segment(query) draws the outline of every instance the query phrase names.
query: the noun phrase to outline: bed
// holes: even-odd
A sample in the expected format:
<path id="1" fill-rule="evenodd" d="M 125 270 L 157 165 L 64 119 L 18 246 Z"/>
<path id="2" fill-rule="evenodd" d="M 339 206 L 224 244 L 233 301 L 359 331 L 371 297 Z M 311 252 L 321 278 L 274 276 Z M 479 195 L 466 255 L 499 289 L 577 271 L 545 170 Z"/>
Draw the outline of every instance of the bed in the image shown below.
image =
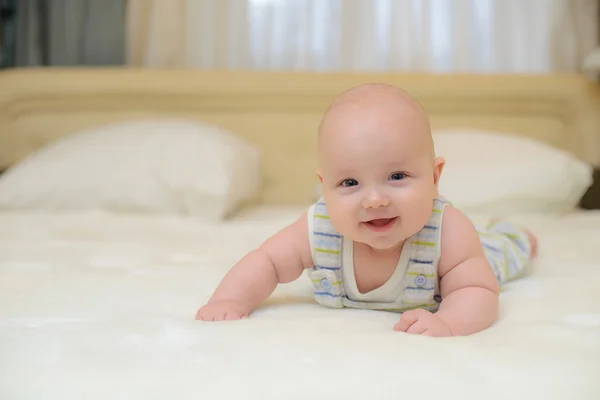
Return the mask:
<path id="1" fill-rule="evenodd" d="M 261 150 L 260 192 L 221 218 L 208 220 L 179 213 L 119 212 L 105 209 L 71 210 L 0 209 L 0 399 L 162 399 L 166 398 L 329 399 L 395 398 L 450 399 L 600 399 L 600 211 L 571 208 L 567 211 L 525 212 L 512 217 L 540 235 L 540 255 L 529 275 L 502 288 L 500 318 L 491 329 L 466 337 L 434 339 L 402 334 L 391 330 L 399 315 L 386 312 L 323 309 L 312 299 L 310 283 L 306 278 L 278 287 L 266 304 L 245 320 L 210 324 L 193 320 L 197 309 L 205 302 L 228 269 L 243 255 L 302 214 L 316 197 L 315 127 L 328 102 L 340 91 L 360 82 L 383 81 L 403 86 L 423 103 L 436 130 L 468 129 L 510 132 L 518 137 L 534 139 L 593 165 L 600 165 L 599 92 L 594 84 L 577 75 L 517 76 L 308 74 L 116 69 L 35 69 L 0 72 L 0 168 L 11 168 L 46 146 L 81 131 L 138 118 L 164 116 L 203 121 L 223 127 Z M 476 209 L 472 219 L 487 218 L 486 209 Z"/>

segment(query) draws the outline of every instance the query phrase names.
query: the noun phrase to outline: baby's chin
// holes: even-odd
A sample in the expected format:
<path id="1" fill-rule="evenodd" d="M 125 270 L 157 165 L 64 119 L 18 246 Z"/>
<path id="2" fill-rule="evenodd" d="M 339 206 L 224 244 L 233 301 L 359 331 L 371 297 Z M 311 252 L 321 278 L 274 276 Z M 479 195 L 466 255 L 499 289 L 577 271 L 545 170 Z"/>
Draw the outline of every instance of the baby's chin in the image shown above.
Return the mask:
<path id="1" fill-rule="evenodd" d="M 389 237 L 381 236 L 383 237 L 371 238 L 362 238 L 362 240 L 354 240 L 355 242 L 359 242 L 369 247 L 375 251 L 379 251 L 383 252 L 386 251 L 395 250 L 402 246 L 406 238 Z"/>

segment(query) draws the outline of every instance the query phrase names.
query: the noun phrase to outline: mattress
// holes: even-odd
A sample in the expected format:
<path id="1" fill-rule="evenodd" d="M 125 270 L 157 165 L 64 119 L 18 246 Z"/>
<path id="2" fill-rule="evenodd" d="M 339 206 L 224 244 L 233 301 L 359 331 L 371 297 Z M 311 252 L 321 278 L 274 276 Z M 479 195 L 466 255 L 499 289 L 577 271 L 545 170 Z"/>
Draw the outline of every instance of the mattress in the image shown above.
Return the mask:
<path id="1" fill-rule="evenodd" d="M 391 330 L 400 315 L 390 312 L 324 309 L 313 301 L 308 277 L 280 286 L 266 303 L 246 320 L 214 323 L 194 321 L 196 310 L 206 301 L 224 274 L 237 260 L 303 212 L 298 209 L 255 209 L 223 224 L 208 224 L 178 217 L 119 215 L 96 212 L 81 214 L 0 214 L 0 398 L 5 399 L 354 399 L 374 398 L 455 399 L 600 399 L 600 212 L 579 212 L 559 218 L 532 216 L 520 219 L 540 236 L 540 256 L 530 275 L 504 286 L 501 296 L 501 314 L 497 323 L 486 331 L 466 337 L 434 338 L 414 336 Z"/>

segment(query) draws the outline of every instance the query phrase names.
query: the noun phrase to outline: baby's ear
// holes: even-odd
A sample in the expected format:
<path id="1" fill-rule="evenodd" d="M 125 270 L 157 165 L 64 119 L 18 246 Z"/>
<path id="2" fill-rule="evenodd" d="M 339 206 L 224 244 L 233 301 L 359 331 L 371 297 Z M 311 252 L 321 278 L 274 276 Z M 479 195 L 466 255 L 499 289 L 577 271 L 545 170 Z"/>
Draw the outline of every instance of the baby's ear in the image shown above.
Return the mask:
<path id="1" fill-rule="evenodd" d="M 434 160 L 433 177 L 435 186 L 437 187 L 441 176 L 442 171 L 445 165 L 445 161 L 444 159 L 440 157 L 436 157 Z"/>
<path id="2" fill-rule="evenodd" d="M 316 173 L 318 178 L 321 183 L 322 183 L 323 179 L 321 174 L 320 171 L 317 171 Z"/>

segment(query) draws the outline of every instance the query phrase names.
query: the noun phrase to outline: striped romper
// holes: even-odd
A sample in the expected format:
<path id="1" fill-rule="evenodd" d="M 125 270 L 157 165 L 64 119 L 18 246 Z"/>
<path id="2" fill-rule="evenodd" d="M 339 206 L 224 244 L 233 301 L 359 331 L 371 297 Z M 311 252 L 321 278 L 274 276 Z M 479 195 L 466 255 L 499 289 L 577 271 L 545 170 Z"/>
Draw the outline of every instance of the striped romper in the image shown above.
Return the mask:
<path id="1" fill-rule="evenodd" d="M 445 205 L 450 204 L 443 197 L 435 198 L 430 217 L 423 229 L 407 239 L 402 251 L 395 271 L 391 277 L 383 286 L 366 293 L 359 293 L 354 276 L 353 249 L 352 241 L 345 239 L 334 229 L 329 220 L 325 203 L 322 198 L 308 210 L 309 236 L 314 265 L 308 273 L 313 286 L 314 297 L 318 303 L 328 307 L 337 308 L 345 307 L 396 311 L 403 312 L 411 309 L 422 308 L 433 312 L 437 310 L 441 301 L 437 268 L 440 256 L 441 224 Z M 484 227 L 476 226 L 487 259 L 500 283 L 504 283 L 519 277 L 529 263 L 530 247 L 528 236 L 519 228 L 507 222 L 500 221 Z"/>

